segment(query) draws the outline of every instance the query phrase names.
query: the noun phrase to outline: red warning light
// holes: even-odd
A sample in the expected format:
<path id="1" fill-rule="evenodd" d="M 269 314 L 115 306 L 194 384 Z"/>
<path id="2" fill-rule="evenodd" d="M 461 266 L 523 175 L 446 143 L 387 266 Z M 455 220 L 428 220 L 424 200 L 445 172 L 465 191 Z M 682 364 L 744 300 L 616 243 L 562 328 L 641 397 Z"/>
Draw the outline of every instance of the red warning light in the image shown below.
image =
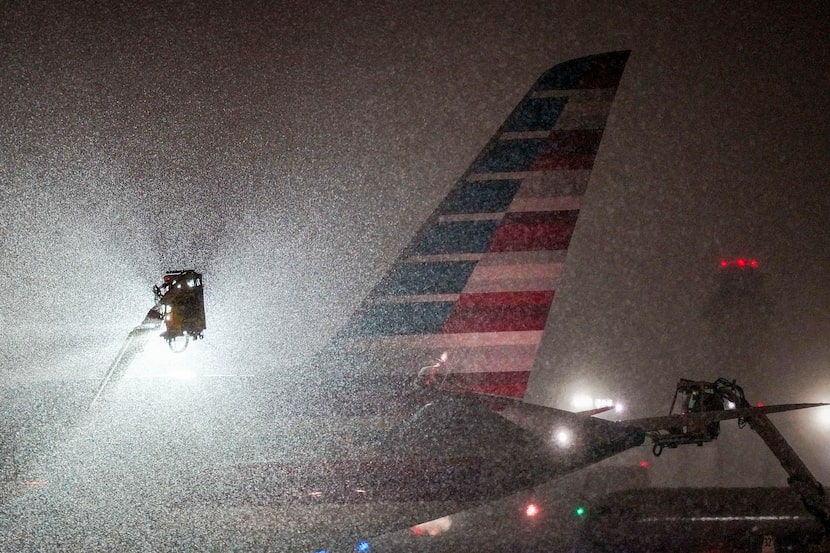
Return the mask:
<path id="1" fill-rule="evenodd" d="M 739 259 L 722 259 L 720 262 L 720 267 L 724 269 L 731 267 L 735 267 L 740 269 L 753 268 L 758 268 L 759 262 L 755 259 L 737 258 Z"/>
<path id="2" fill-rule="evenodd" d="M 538 515 L 539 511 L 539 507 L 535 504 L 531 503 L 527 505 L 525 512 L 526 516 L 532 518 Z"/>
<path id="3" fill-rule="evenodd" d="M 640 467 L 645 468 L 646 468 L 650 465 L 649 464 L 647 460 L 642 460 L 640 463 Z"/>
<path id="4" fill-rule="evenodd" d="M 762 402 L 758 402 L 757 404 L 757 408 L 758 406 L 759 408 L 764 406 L 764 403 Z"/>

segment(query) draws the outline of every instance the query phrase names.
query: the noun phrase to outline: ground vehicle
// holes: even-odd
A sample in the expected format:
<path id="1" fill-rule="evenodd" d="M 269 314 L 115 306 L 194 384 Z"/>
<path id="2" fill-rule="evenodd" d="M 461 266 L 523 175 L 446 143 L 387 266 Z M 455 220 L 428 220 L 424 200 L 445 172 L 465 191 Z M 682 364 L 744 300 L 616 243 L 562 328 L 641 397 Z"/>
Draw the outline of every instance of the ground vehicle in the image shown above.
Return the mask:
<path id="1" fill-rule="evenodd" d="M 154 286 L 153 291 L 156 297 L 156 304 L 148 315 L 148 319 L 156 318 L 164 321 L 165 330 L 161 335 L 167 342 L 171 350 L 178 352 L 183 351 L 191 339 L 195 340 L 203 338 L 203 332 L 206 328 L 202 274 L 192 269 L 166 271 L 161 286 Z"/>
<path id="2" fill-rule="evenodd" d="M 678 384 L 669 414 L 683 416 L 694 413 L 698 413 L 724 410 L 723 399 L 718 392 L 715 384 L 681 379 Z M 679 445 L 696 444 L 700 446 L 717 438 L 720 431 L 719 422 L 702 423 L 698 421 L 693 423 L 670 428 L 663 432 L 652 434 L 654 456 L 660 456 L 664 447 L 675 448 Z"/>
<path id="3" fill-rule="evenodd" d="M 167 342 L 172 351 L 179 353 L 185 350 L 190 340 L 202 339 L 206 326 L 202 274 L 191 269 L 166 272 L 163 277 L 161 286 L 153 286 L 156 303 L 148 312 L 143 321 L 130 332 L 101 381 L 92 402 L 93 405 L 102 394 L 123 376 L 134 359 L 142 353 L 151 335 L 157 332 L 163 322 L 166 329 L 160 334 Z"/>
<path id="4" fill-rule="evenodd" d="M 653 453 L 658 457 L 664 447 L 675 448 L 679 445 L 700 444 L 716 439 L 719 433 L 719 421 L 724 411 L 751 408 L 742 388 L 733 381 L 721 378 L 711 383 L 680 379 L 670 413 L 683 420 L 683 424 L 669 425 L 667 429 L 648 433 L 654 444 Z M 764 413 L 760 411 L 738 418 L 739 427 L 748 426 L 754 430 L 776 457 L 788 475 L 788 484 L 797 494 L 806 509 L 824 529 L 825 535 L 830 535 L 830 507 L 827 502 L 824 488 L 781 434 Z M 698 414 L 705 417 L 706 413 L 711 414 L 712 421 L 689 420 L 689 415 Z M 679 412 L 675 413 L 675 406 L 679 406 Z"/>

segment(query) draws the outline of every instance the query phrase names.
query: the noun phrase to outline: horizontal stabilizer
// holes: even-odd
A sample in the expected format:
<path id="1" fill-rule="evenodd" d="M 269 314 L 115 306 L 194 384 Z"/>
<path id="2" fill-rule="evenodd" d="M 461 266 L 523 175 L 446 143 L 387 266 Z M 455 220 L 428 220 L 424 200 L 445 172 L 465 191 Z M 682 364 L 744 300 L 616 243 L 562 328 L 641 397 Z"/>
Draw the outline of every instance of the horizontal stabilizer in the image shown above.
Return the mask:
<path id="1" fill-rule="evenodd" d="M 604 413 L 614 409 L 613 405 L 608 406 L 577 412 L 578 415 L 592 416 Z"/>
<path id="2" fill-rule="evenodd" d="M 826 403 L 801 403 L 799 404 L 784 404 L 759 407 L 751 407 L 719 411 L 712 411 L 682 415 L 673 415 L 621 421 L 626 425 L 638 427 L 648 432 L 671 429 L 695 423 L 708 423 L 732 419 L 753 417 L 753 415 L 768 414 L 830 405 Z"/>

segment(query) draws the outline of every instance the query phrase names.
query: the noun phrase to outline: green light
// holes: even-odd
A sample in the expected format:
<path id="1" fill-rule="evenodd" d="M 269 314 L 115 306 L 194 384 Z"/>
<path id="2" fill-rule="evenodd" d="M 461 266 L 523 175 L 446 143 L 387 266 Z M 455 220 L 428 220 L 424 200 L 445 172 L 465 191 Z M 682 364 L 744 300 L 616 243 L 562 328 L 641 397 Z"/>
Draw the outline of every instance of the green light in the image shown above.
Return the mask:
<path id="1" fill-rule="evenodd" d="M 578 506 L 575 511 L 576 515 L 581 517 L 584 516 L 584 515 L 586 511 L 584 507 L 582 506 Z"/>

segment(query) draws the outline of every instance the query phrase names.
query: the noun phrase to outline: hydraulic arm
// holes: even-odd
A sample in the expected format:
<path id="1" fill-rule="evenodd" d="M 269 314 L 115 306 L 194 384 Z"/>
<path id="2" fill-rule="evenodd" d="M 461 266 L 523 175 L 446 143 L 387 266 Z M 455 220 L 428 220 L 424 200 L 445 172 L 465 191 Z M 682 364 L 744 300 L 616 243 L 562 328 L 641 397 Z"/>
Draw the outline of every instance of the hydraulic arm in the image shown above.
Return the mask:
<path id="1" fill-rule="evenodd" d="M 739 420 L 739 425 L 747 425 L 758 434 L 770 450 L 776 457 L 787 474 L 789 486 L 797 492 L 806 509 L 822 526 L 826 536 L 830 536 L 830 507 L 827 502 L 824 488 L 807 467 L 798 455 L 765 414 L 759 414 Z M 744 394 L 743 390 L 732 381 L 720 379 L 714 383 L 716 393 L 738 407 L 751 407 Z"/>
<path id="2" fill-rule="evenodd" d="M 700 446 L 718 437 L 720 429 L 717 417 L 712 417 L 710 422 L 687 422 L 690 415 L 698 414 L 703 418 L 708 414 L 729 409 L 752 409 L 752 405 L 747 401 L 743 389 L 733 381 L 721 378 L 713 382 L 705 382 L 680 379 L 669 415 L 678 416 L 678 424 L 663 431 L 650 432 L 649 436 L 653 442 L 653 453 L 658 457 L 665 447 L 674 448 L 680 445 L 696 444 Z M 799 496 L 806 509 L 822 526 L 826 539 L 830 538 L 830 506 L 827 502 L 825 490 L 780 432 L 763 412 L 757 410 L 738 420 L 739 427 L 748 426 L 758 434 L 779 462 L 788 475 L 788 484 Z"/>

